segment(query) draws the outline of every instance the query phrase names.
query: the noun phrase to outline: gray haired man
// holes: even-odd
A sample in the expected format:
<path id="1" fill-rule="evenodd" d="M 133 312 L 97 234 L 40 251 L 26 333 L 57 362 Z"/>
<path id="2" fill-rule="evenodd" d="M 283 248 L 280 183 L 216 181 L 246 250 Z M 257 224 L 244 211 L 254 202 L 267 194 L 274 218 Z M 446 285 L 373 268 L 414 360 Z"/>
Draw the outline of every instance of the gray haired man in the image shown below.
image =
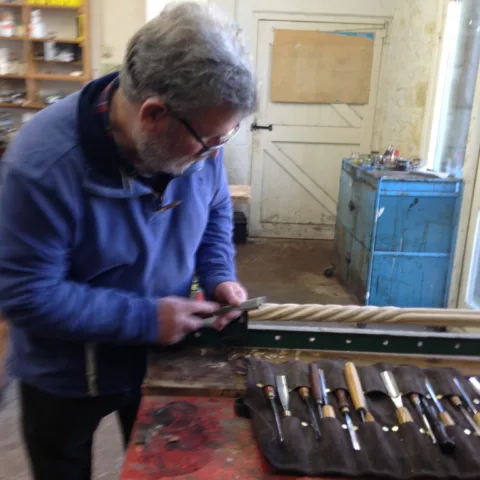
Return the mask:
<path id="1" fill-rule="evenodd" d="M 117 411 L 126 444 L 129 439 L 139 402 L 149 344 L 172 345 L 202 325 L 200 314 L 210 314 L 221 304 L 237 305 L 247 298 L 246 290 L 237 282 L 232 241 L 232 211 L 221 147 L 237 133 L 241 120 L 256 110 L 257 99 L 254 75 L 236 31 L 209 7 L 193 3 L 171 5 L 136 33 L 128 46 L 120 74 L 112 74 L 89 83 L 83 89 L 39 113 L 24 126 L 6 152 L 5 161 L 10 165 L 3 191 L 0 218 L 0 309 L 11 325 L 11 372 L 20 382 L 23 432 L 35 480 L 85 480 L 90 478 L 92 437 L 102 417 Z M 192 278 L 197 274 L 209 300 L 200 302 L 188 299 Z M 213 326 L 221 330 L 233 318 L 232 314 L 219 318 Z"/>

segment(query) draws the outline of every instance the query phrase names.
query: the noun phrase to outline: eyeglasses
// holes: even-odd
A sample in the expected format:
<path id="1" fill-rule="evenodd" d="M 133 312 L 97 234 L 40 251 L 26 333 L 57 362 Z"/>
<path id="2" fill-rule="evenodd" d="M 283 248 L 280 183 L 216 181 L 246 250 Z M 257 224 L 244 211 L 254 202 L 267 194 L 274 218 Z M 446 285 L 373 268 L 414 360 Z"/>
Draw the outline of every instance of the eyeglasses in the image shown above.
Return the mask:
<path id="1" fill-rule="evenodd" d="M 199 134 L 195 130 L 188 121 L 181 117 L 177 115 L 172 111 L 170 110 L 171 115 L 184 126 L 195 139 L 201 144 L 203 148 L 198 154 L 198 156 L 203 156 L 208 153 L 212 153 L 218 150 L 234 137 L 240 128 L 240 124 L 239 124 L 231 130 L 225 134 L 214 138 L 219 140 L 213 145 L 207 145 Z"/>

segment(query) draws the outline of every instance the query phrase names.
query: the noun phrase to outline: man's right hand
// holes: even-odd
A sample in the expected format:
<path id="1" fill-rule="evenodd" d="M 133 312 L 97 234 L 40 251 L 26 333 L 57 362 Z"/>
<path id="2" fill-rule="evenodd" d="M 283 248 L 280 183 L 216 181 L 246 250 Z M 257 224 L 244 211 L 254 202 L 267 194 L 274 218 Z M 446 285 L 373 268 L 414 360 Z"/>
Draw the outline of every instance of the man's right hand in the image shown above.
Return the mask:
<path id="1" fill-rule="evenodd" d="M 202 315 L 209 316 L 220 307 L 218 304 L 211 302 L 190 300 L 185 298 L 172 296 L 170 297 L 165 297 L 159 300 L 157 306 L 157 319 L 159 335 L 157 342 L 163 345 L 169 345 L 174 344 L 182 340 L 187 334 L 197 330 L 203 326 L 203 319 L 196 315 Z"/>

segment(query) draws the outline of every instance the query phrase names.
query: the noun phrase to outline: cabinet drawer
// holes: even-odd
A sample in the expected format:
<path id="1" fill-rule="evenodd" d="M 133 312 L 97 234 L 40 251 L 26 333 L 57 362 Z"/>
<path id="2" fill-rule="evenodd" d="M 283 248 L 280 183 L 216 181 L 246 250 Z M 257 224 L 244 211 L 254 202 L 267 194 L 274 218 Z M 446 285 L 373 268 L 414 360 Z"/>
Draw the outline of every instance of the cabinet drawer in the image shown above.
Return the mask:
<path id="1" fill-rule="evenodd" d="M 390 196 L 381 196 L 379 203 L 376 237 L 375 242 L 375 250 L 381 252 L 412 252 L 449 253 L 452 246 L 456 213 L 457 197 L 443 197 L 409 196 L 400 197 Z"/>
<path id="2" fill-rule="evenodd" d="M 398 255 L 384 255 L 376 254 L 373 259 L 371 283 L 368 304 L 380 306 L 415 307 L 445 308 L 445 295 L 447 283 L 449 263 L 449 256 L 424 256 Z"/>

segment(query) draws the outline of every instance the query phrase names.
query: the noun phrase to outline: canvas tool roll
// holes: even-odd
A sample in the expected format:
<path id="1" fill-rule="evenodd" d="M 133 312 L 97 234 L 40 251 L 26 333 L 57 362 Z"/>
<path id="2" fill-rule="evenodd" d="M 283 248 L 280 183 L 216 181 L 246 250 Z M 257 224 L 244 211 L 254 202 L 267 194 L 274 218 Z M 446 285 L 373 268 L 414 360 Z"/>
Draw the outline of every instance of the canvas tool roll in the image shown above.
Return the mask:
<path id="1" fill-rule="evenodd" d="M 441 368 L 421 369 L 415 366 L 380 363 L 369 366 L 358 366 L 357 370 L 365 395 L 368 411 L 374 416 L 374 421 L 362 423 L 360 415 L 355 409 L 349 393 L 347 397 L 360 448 L 355 452 L 343 414 L 339 411 L 335 390 L 348 388 L 345 373 L 345 360 L 324 360 L 316 362 L 316 367 L 324 371 L 329 403 L 334 409 L 336 418 L 328 417 L 319 418 L 316 407 L 312 401 L 321 435 L 319 440 L 315 434 L 311 414 L 299 392 L 300 387 L 311 387 L 309 366 L 296 361 L 275 365 L 261 359 L 248 358 L 248 385 L 244 402 L 248 409 L 256 439 L 263 454 L 270 465 L 280 472 L 313 476 L 365 477 L 382 479 L 480 479 L 480 440 L 460 410 L 452 405 L 449 396 L 459 394 L 453 379 L 458 378 L 469 396 L 476 402 L 478 396 L 469 381 L 453 368 Z M 440 403 L 451 416 L 455 424 L 445 428 L 446 434 L 455 441 L 454 453 L 444 454 L 424 431 L 422 419 L 407 396 L 412 393 L 427 397 L 426 378 L 438 396 L 443 396 Z M 283 446 L 280 441 L 271 402 L 265 395 L 265 386 L 276 386 L 276 377 L 280 375 L 285 375 L 289 393 L 290 416 L 285 416 L 276 390 L 275 404 L 280 415 L 284 439 Z M 413 420 L 399 425 L 396 408 L 389 395 L 381 376 L 383 371 L 391 371 L 402 394 L 403 403 Z"/>

